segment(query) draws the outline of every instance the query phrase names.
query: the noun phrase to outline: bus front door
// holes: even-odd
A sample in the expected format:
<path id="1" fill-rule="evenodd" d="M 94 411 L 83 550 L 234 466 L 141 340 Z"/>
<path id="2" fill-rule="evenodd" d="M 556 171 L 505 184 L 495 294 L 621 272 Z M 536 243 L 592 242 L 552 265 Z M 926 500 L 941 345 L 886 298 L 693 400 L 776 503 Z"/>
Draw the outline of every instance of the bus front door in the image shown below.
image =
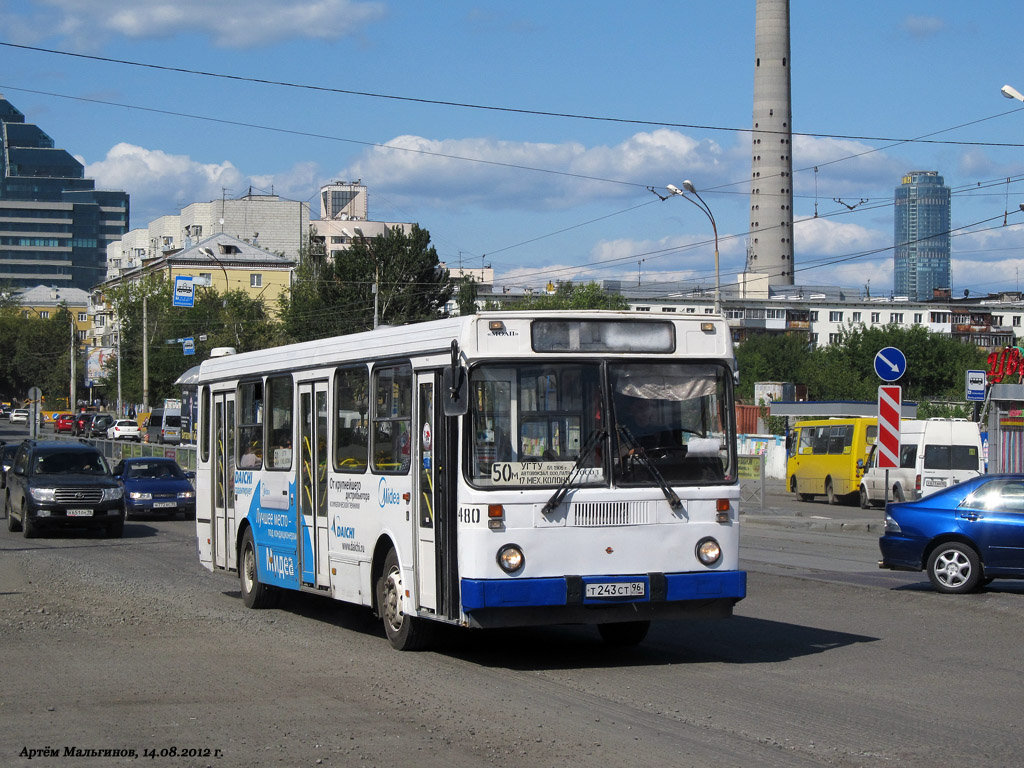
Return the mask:
<path id="1" fill-rule="evenodd" d="M 237 554 L 234 544 L 235 519 L 234 504 L 234 450 L 235 392 L 214 393 L 213 410 L 214 429 L 211 473 L 212 481 L 211 485 L 213 518 L 211 524 L 213 542 L 214 564 L 227 569 L 237 569 L 236 558 Z"/>
<path id="2" fill-rule="evenodd" d="M 417 500 L 415 507 L 418 511 L 416 524 L 417 560 L 417 590 L 419 607 L 437 611 L 437 582 L 436 523 L 438 492 L 437 458 L 439 451 L 435 450 L 440 435 L 435 434 L 439 427 L 434 397 L 436 374 L 432 373 L 417 373 L 417 418 L 413 441 L 418 447 L 414 452 L 414 496 Z"/>
<path id="3" fill-rule="evenodd" d="M 300 555 L 302 580 L 304 584 L 325 587 L 329 586 L 328 539 L 327 479 L 328 441 L 327 382 L 299 383 L 299 456 L 297 485 L 300 497 Z"/>

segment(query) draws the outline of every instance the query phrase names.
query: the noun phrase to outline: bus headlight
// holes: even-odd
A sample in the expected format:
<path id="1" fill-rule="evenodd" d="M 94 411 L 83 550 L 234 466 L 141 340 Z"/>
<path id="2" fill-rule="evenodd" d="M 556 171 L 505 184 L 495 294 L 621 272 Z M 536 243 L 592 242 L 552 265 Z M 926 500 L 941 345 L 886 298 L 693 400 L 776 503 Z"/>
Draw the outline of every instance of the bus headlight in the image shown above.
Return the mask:
<path id="1" fill-rule="evenodd" d="M 499 566 L 505 573 L 512 574 L 522 569 L 525 562 L 525 557 L 521 549 L 516 544 L 506 544 L 499 549 L 497 553 L 497 562 Z"/>
<path id="2" fill-rule="evenodd" d="M 721 557 L 721 549 L 719 544 L 714 538 L 708 537 L 698 541 L 696 548 L 696 554 L 701 563 L 708 566 L 712 565 L 718 561 Z"/>

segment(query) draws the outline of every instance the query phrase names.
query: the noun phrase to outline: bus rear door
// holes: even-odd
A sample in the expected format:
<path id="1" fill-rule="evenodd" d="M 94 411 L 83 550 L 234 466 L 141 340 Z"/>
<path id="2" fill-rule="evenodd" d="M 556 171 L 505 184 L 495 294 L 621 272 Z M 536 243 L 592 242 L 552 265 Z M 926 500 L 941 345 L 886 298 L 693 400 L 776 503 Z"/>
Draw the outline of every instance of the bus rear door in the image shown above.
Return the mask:
<path id="1" fill-rule="evenodd" d="M 330 582 L 328 551 L 329 547 L 328 534 L 329 523 L 327 500 L 328 424 L 327 381 L 299 383 L 299 455 L 297 484 L 300 497 L 301 531 L 300 558 L 303 584 L 327 587 Z"/>
<path id="2" fill-rule="evenodd" d="M 215 392 L 213 406 L 214 418 L 213 449 L 211 459 L 212 529 L 214 564 L 227 569 L 237 568 L 234 540 L 235 523 L 234 470 L 235 392 L 226 392 Z"/>

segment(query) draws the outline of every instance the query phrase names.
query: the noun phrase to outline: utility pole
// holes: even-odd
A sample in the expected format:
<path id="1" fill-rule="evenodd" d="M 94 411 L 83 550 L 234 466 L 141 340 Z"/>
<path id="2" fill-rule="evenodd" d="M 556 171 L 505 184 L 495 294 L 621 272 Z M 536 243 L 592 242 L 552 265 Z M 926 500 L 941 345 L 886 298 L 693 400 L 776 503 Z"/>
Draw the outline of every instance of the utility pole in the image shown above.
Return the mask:
<path id="1" fill-rule="evenodd" d="M 143 387 L 143 412 L 149 412 L 148 358 L 148 329 L 147 306 L 147 297 L 143 294 L 142 303 L 142 333 Z"/>
<path id="2" fill-rule="evenodd" d="M 71 334 L 70 357 L 70 388 L 69 411 L 75 414 L 77 405 L 76 396 L 76 368 L 75 361 L 77 350 L 77 332 L 74 311 L 69 308 L 69 314 L 71 318 Z"/>
<path id="3" fill-rule="evenodd" d="M 117 413 L 119 418 L 124 416 L 123 408 L 122 393 L 121 362 L 121 321 L 118 314 L 117 323 L 117 344 L 116 348 L 117 360 Z"/>

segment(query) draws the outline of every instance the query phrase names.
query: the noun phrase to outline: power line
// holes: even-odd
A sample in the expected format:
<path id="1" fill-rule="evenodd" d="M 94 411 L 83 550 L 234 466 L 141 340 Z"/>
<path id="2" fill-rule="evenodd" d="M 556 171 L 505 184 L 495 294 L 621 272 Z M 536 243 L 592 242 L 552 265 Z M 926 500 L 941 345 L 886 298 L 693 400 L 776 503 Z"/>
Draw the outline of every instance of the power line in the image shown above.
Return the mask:
<path id="1" fill-rule="evenodd" d="M 337 94 L 458 108 L 568 119 L 727 132 L 753 133 L 755 129 L 695 124 L 560 112 L 442 100 L 296 83 L 221 73 L 72 52 L 0 41 L 0 46 L 54 55 L 64 56 L 113 64 L 212 78 Z M 1024 144 L 935 140 L 924 138 L 901 138 L 801 132 L 784 132 L 788 135 L 808 137 L 903 143 L 908 142 L 969 146 L 1020 147 Z M 970 125 L 1024 109 L 1020 108 L 965 124 Z M 758 133 L 783 133 L 758 129 Z"/>

